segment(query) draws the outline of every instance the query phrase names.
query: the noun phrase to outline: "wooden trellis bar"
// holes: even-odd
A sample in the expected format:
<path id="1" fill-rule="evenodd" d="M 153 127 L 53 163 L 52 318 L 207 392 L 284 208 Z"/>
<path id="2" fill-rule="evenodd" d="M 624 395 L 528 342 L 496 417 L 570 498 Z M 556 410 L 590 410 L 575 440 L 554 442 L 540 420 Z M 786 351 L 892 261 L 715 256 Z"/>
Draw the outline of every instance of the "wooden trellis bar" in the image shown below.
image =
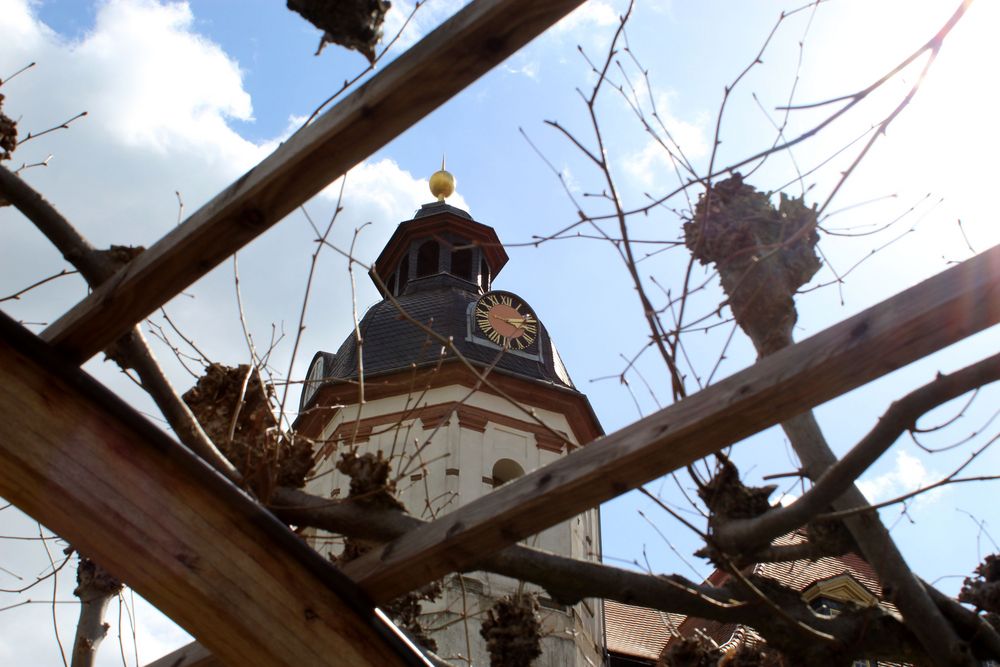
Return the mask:
<path id="1" fill-rule="evenodd" d="M 47 328 L 41 336 L 79 362 L 85 361 L 328 185 L 494 67 L 576 7 L 583 0 L 477 0 L 462 10 L 307 127 L 222 192 Z"/>
<path id="2" fill-rule="evenodd" d="M 42 335 L 50 348 L 0 315 L 0 493 L 116 574 L 195 635 L 223 663 L 263 665 L 407 665 L 414 655 L 372 612 L 369 600 L 262 508 L 79 371 L 53 359 L 55 348 L 76 364 L 86 360 L 297 207 L 557 21 L 583 0 L 476 0 L 264 160 L 51 325 Z M 1000 245 L 713 386 L 512 483 L 349 564 L 344 571 L 375 601 L 384 601 L 452 571 L 469 568 L 481 557 L 951 344 L 1000 321 Z M 205 661 L 203 650 L 191 659 Z"/>
<path id="3" fill-rule="evenodd" d="M 221 667 L 221 662 L 198 642 L 192 642 L 146 665 L 146 667 Z"/>
<path id="4" fill-rule="evenodd" d="M 0 313 L 0 495 L 72 543 L 74 547 L 122 579 L 194 635 L 225 664 L 265 666 L 296 665 L 371 667 L 429 664 L 396 634 L 392 626 L 376 616 L 371 604 L 350 581 L 261 506 L 75 366 L 59 362 L 50 347 Z"/>
<path id="5" fill-rule="evenodd" d="M 384 601 L 452 572 L 466 569 L 485 553 L 493 552 L 811 408 L 997 323 L 1000 319 L 1000 246 L 996 246 L 800 343 L 783 350 L 726 379 L 503 487 L 345 565 L 344 571 L 377 601 Z"/>
<path id="6" fill-rule="evenodd" d="M 1000 245 L 989 250 L 718 383 L 515 481 L 351 562 L 343 570 L 377 602 L 383 602 L 451 572 L 469 569 L 485 554 L 493 552 L 793 416 L 1000 322 Z M 149 667 L 214 667 L 218 664 L 192 643 Z"/>

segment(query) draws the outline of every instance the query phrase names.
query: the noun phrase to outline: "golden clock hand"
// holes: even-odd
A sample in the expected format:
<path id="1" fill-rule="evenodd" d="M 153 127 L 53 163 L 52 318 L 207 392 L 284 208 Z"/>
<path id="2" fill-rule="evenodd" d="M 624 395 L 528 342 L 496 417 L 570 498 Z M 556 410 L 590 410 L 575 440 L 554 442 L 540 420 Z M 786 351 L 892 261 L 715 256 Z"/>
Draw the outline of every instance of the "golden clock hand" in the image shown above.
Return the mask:
<path id="1" fill-rule="evenodd" d="M 524 322 L 524 318 L 513 318 L 497 317 L 502 321 L 516 327 L 521 328 Z"/>

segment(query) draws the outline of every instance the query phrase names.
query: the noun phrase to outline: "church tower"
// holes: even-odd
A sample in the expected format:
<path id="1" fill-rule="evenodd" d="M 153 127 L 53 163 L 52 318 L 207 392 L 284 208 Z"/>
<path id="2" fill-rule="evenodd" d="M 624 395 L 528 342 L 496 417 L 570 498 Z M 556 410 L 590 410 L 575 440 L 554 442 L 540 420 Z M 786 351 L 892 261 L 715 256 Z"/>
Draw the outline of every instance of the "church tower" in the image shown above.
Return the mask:
<path id="1" fill-rule="evenodd" d="M 298 429 L 322 442 L 327 455 L 308 490 L 323 496 L 346 497 L 349 480 L 334 467 L 342 451 L 379 452 L 390 461 L 398 498 L 410 513 L 426 520 L 439 517 L 513 479 L 554 461 L 603 433 L 587 399 L 574 386 L 541 319 L 524 297 L 492 288 L 508 257 L 494 229 L 443 201 L 454 191 L 454 179 L 442 167 L 429 181 L 437 201 L 422 206 L 412 219 L 400 224 L 373 265 L 371 276 L 384 299 L 371 307 L 335 353 L 318 352 L 313 359 L 302 394 Z M 519 582 L 497 575 L 475 572 L 446 577 L 443 594 L 435 603 L 425 603 L 423 623 L 437 643 L 437 653 L 454 665 L 488 666 L 489 658 L 479 628 L 493 602 L 518 591 Z M 601 601 L 587 600 L 573 606 L 563 606 L 528 584 L 523 588 L 539 594 L 543 654 L 533 663 L 541 667 L 595 667 L 603 663 L 604 623 Z M 599 514 L 594 509 L 523 541 L 528 546 L 579 559 L 600 560 Z"/>

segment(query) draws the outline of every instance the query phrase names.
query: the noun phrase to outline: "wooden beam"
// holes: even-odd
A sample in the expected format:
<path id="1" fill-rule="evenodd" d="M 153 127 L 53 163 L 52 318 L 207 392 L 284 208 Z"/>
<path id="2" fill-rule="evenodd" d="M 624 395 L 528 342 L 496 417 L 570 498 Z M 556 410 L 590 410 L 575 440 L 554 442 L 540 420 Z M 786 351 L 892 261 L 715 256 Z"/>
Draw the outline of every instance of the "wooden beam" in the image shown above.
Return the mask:
<path id="1" fill-rule="evenodd" d="M 946 271 L 804 341 L 779 352 L 734 375 L 640 421 L 576 451 L 385 545 L 344 566 L 344 571 L 378 602 L 391 599 L 450 572 L 466 570 L 482 557 L 738 441 L 862 385 L 1000 321 L 1000 245 Z"/>
<path id="2" fill-rule="evenodd" d="M 330 564 L 259 505 L 73 365 L 58 360 L 56 352 L 7 317 L 0 314 L 0 494 L 128 584 L 199 639 L 223 664 L 264 666 L 332 664 L 369 667 L 428 664 L 379 617 L 366 597 Z"/>
<path id="3" fill-rule="evenodd" d="M 478 502 L 482 507 L 511 503 L 500 497 L 500 491 L 515 489 L 514 495 L 521 498 L 530 493 L 546 475 L 560 475 L 555 484 L 566 484 L 565 473 L 579 466 L 593 475 L 593 470 L 610 471 L 614 466 L 601 467 L 586 459 L 584 453 L 616 459 L 628 455 L 624 450 L 642 447 L 639 437 L 651 437 L 648 447 L 666 448 L 677 442 L 675 454 L 692 461 L 691 446 L 708 450 L 701 440 L 669 429 L 696 415 L 679 415 L 679 406 L 695 401 L 706 401 L 706 392 L 718 392 L 708 402 L 730 399 L 716 406 L 715 413 L 726 412 L 745 385 L 748 392 L 763 390 L 769 376 L 773 382 L 775 371 L 761 373 L 759 369 L 765 362 L 787 368 L 802 359 L 803 355 L 815 354 L 814 362 L 823 367 L 835 363 L 835 359 L 856 354 L 858 377 L 848 385 L 862 384 L 997 322 L 1000 317 L 1000 295 L 996 289 L 1000 278 L 1000 246 L 981 255 L 783 352 L 637 424 L 609 436 L 576 454 L 509 484 Z M 218 663 L 196 641 L 147 666 L 152 667 L 217 667 Z M 475 561 L 494 547 L 473 542 L 470 549 L 466 540 L 475 539 L 465 534 L 459 542 L 460 556 L 449 560 L 448 566 L 457 570 Z M 437 536 L 469 521 L 462 509 L 418 530 L 434 527 Z M 905 354 L 888 359 L 869 349 L 895 334 L 900 346 L 909 348 Z M 412 548 L 406 541 L 420 532 L 416 531 L 383 549 L 380 562 L 392 567 L 391 553 L 395 548 Z M 815 384 L 823 379 L 805 377 L 815 366 L 789 369 L 789 381 Z M 426 582 L 426 575 L 410 576 L 401 573 L 396 579 L 397 586 L 411 590 Z M 780 396 L 773 407 L 782 414 L 772 415 L 775 423 L 800 407 L 787 404 L 791 396 Z M 590 507 L 573 496 L 572 502 L 561 499 L 562 513 L 571 516 Z M 611 497 L 628 490 L 619 473 L 611 477 Z M 936 327 L 934 317 L 943 313 L 942 337 L 928 337 L 928 329 Z M 498 549 L 521 538 L 508 533 L 499 540 L 492 535 L 492 543 L 500 542 Z M 369 569 L 357 570 L 350 564 L 346 573 L 364 578 Z M 714 427 L 713 415 L 701 419 L 703 427 Z M 827 399 L 817 395 L 807 402 L 815 405 Z M 866 344 L 848 350 L 852 338 Z M 653 470 L 642 476 L 652 478 L 663 473 Z M 381 593 L 369 584 L 370 590 L 381 598 Z M 946 294 L 948 289 L 956 290 L 950 299 Z M 540 502 L 555 500 L 551 494 Z M 905 305 L 916 306 L 899 313 Z M 820 364 L 823 353 L 829 359 Z M 876 323 L 878 330 L 872 330 L 871 323 Z M 756 379 L 745 376 L 759 374 Z"/>
<path id="4" fill-rule="evenodd" d="M 270 155 L 93 292 L 45 330 L 41 336 L 79 363 L 98 353 L 133 326 L 343 174 L 389 142 L 563 17 L 583 0 L 475 0 L 301 132 L 294 135 Z"/>
<path id="5" fill-rule="evenodd" d="M 196 641 L 188 644 L 146 665 L 146 667 L 221 667 L 221 662 L 202 645 Z"/>

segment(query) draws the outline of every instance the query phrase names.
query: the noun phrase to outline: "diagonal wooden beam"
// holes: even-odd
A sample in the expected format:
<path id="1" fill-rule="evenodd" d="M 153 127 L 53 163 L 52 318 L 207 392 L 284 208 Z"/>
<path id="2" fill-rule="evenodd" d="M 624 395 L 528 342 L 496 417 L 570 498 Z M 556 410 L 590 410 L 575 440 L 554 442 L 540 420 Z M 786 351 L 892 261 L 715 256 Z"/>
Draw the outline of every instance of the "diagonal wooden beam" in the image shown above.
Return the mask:
<path id="1" fill-rule="evenodd" d="M 821 354 L 816 348 L 818 340 L 827 357 L 850 355 L 851 350 L 842 350 L 844 342 L 836 343 L 845 330 L 855 339 L 869 338 L 864 346 L 853 348 L 858 362 L 868 363 L 873 353 L 869 348 L 894 335 L 901 345 L 910 349 L 904 355 L 891 358 L 877 357 L 868 370 L 860 369 L 856 382 L 860 384 L 888 372 L 914 358 L 924 355 L 994 323 L 1000 318 L 1000 299 L 996 286 L 1000 277 L 1000 250 L 996 247 L 982 256 L 942 274 L 794 347 L 794 357 L 800 357 L 808 342 L 819 363 Z M 146 667 L 218 667 L 218 661 L 195 641 Z M 562 468 L 589 465 L 581 462 L 583 451 L 615 457 L 615 442 L 624 441 L 620 448 L 632 446 L 628 441 L 639 438 L 630 429 L 640 429 L 639 424 L 609 436 L 573 456 L 571 464 L 562 464 Z M 467 565 L 482 557 L 489 547 L 479 548 L 481 543 L 473 543 L 474 554 L 469 562 L 469 547 L 462 547 L 462 557 L 450 561 L 448 567 L 460 568 L 460 563 Z M 643 421 L 659 423 L 641 426 L 643 433 L 659 427 L 667 434 L 672 420 L 663 418 L 663 412 L 678 410 L 676 405 Z M 731 382 L 733 386 L 763 386 L 764 376 L 755 380 L 738 379 L 757 369 L 758 365 L 716 386 Z M 424 574 L 396 577 L 395 584 L 409 590 L 425 583 Z M 935 327 L 934 317 L 943 314 L 944 336 L 927 338 L 928 327 Z M 562 513 L 574 514 L 587 508 L 574 498 L 574 503 L 566 503 Z M 678 455 L 690 456 L 689 444 L 699 439 L 686 437 L 678 446 Z M 435 523 L 449 520 L 449 528 L 463 525 L 464 517 L 449 516 Z M 365 577 L 370 570 L 357 570 L 350 564 L 346 569 L 349 575 Z M 484 505 L 494 505 L 499 491 L 479 502 Z M 551 475 L 555 466 L 548 466 L 532 476 Z M 701 417 L 703 428 L 714 426 L 714 419 Z M 391 552 L 383 551 L 382 559 L 392 567 Z M 393 544 L 407 548 L 407 541 L 415 532 Z M 774 405 L 783 414 L 799 408 Z M 526 485 L 525 480 L 507 484 L 503 489 Z M 723 403 L 715 408 L 715 413 L 726 412 L 728 403 Z M 946 294 L 947 290 L 964 285 L 949 299 Z M 875 322 L 883 333 L 872 332 L 870 322 Z M 622 485 L 612 489 L 614 495 L 627 489 Z M 922 305 L 921 300 L 937 294 L 935 298 Z M 908 305 L 908 312 L 898 313 L 899 308 Z M 665 448 L 672 443 L 665 441 L 656 446 Z M 793 362 L 779 360 L 779 365 L 788 366 Z M 650 470 L 646 476 L 654 477 L 660 473 Z M 508 533 L 501 542 L 513 542 Z M 811 368 L 800 369 L 799 375 L 810 372 Z M 835 358 L 828 358 L 824 365 L 835 363 Z M 796 373 L 795 368 L 787 368 L 791 376 Z M 895 335 L 893 329 L 908 329 Z M 812 383 L 823 381 L 821 377 L 814 377 Z M 706 392 L 702 392 L 688 400 L 693 400 Z M 536 486 L 536 479 L 526 491 Z M 524 496 L 525 490 L 515 495 Z M 776 420 L 780 415 L 776 414 L 771 417 Z M 731 388 L 723 393 L 731 394 Z"/>
<path id="2" fill-rule="evenodd" d="M 146 667 L 222 667 L 221 662 L 200 643 L 196 641 L 188 644 L 146 665 Z"/>
<path id="3" fill-rule="evenodd" d="M 41 336 L 79 363 L 93 356 L 133 326 L 343 174 L 403 132 L 567 14 L 584 0 L 475 0 L 309 126 L 293 136 L 266 159 L 228 187 L 46 329 Z"/>
<path id="4" fill-rule="evenodd" d="M 50 347 L 0 313 L 0 494 L 116 575 L 193 634 L 224 664 L 264 666 L 295 665 L 399 666 L 428 664 L 378 616 L 369 601 L 353 584 L 263 508 L 77 368 L 58 359 Z"/>
<path id="5" fill-rule="evenodd" d="M 372 551 L 344 566 L 344 571 L 378 602 L 391 599 L 450 572 L 466 570 L 482 557 L 738 441 L 895 370 L 1000 321 L 1000 245 L 803 341 L 759 361 L 753 366 L 536 471 Z"/>

